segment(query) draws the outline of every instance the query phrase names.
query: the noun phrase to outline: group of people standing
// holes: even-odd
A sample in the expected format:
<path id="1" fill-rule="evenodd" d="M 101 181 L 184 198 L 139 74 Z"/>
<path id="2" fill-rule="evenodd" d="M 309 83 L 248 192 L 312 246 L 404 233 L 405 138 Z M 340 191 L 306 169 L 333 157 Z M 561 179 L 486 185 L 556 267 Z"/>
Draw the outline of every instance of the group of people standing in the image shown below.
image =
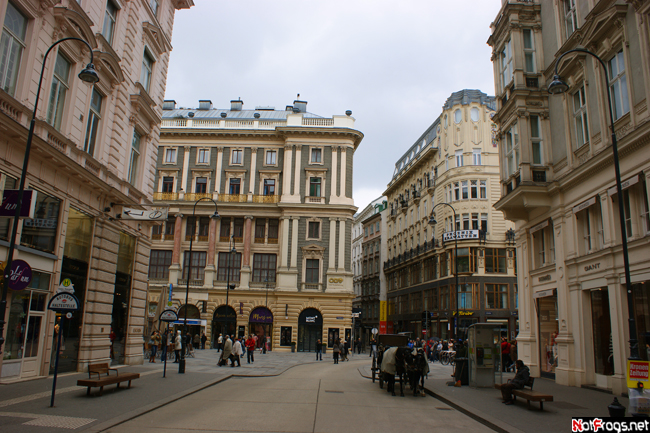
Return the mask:
<path id="1" fill-rule="evenodd" d="M 165 329 L 162 334 L 157 330 L 153 330 L 147 342 L 149 350 L 149 362 L 154 364 L 159 349 L 161 353 L 160 359 L 164 360 L 168 352 L 175 351 L 175 358 L 174 362 L 179 362 L 183 348 L 183 339 L 185 344 L 186 355 L 189 355 L 193 349 L 205 349 L 205 344 L 207 340 L 205 333 L 200 336 L 197 333 L 193 338 L 189 331 L 183 338 L 181 330 L 177 330 L 175 335 L 169 329 Z"/>
<path id="2" fill-rule="evenodd" d="M 217 348 L 220 355 L 217 365 L 220 366 L 224 366 L 231 362 L 231 367 L 235 367 L 235 362 L 239 368 L 241 364 L 240 358 L 243 358 L 245 352 L 247 356 L 247 364 L 254 363 L 254 356 L 256 345 L 256 340 L 252 334 L 244 341 L 244 337 L 237 337 L 233 342 L 228 334 L 224 337 L 220 334 Z"/>
<path id="3" fill-rule="evenodd" d="M 343 342 L 338 338 L 334 341 L 333 348 L 333 356 L 334 364 L 339 364 L 339 356 L 342 361 L 349 361 L 348 357 L 350 349 L 350 344 L 349 340 L 343 340 Z M 320 340 L 317 341 L 320 342 Z M 317 345 L 318 348 L 318 342 Z"/>

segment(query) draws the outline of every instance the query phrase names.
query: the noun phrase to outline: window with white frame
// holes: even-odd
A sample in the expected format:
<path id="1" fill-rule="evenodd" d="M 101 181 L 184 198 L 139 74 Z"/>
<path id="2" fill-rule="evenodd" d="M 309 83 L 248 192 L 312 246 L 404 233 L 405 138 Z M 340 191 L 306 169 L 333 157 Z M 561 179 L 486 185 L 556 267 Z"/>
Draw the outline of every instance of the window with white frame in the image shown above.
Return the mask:
<path id="1" fill-rule="evenodd" d="M 575 31 L 578 27 L 577 20 L 577 16 L 575 0 L 563 0 L 564 8 L 565 24 L 566 38 L 568 39 Z"/>
<path id="2" fill-rule="evenodd" d="M 454 201 L 456 201 L 460 200 L 460 183 L 458 182 L 454 182 Z"/>
<path id="3" fill-rule="evenodd" d="M 463 213 L 462 216 L 462 230 L 470 230 L 470 214 L 468 213 Z"/>
<path id="4" fill-rule="evenodd" d="M 519 170 L 519 139 L 518 135 L 517 124 L 513 124 L 510 128 L 505 134 L 505 154 L 507 171 L 507 175 L 510 176 Z"/>
<path id="5" fill-rule="evenodd" d="M 578 228 L 578 242 L 580 254 L 588 254 L 599 249 L 604 245 L 603 234 L 603 225 L 601 214 L 600 200 L 596 198 L 593 203 L 583 210 L 576 213 L 576 220 Z"/>
<path id="6" fill-rule="evenodd" d="M 538 165 L 543 165 L 543 150 L 541 132 L 541 122 L 539 116 L 535 115 L 529 115 L 530 132 L 532 153 L 532 163 Z"/>
<path id="7" fill-rule="evenodd" d="M 320 239 L 320 221 L 308 221 L 308 228 L 307 239 Z"/>
<path id="8" fill-rule="evenodd" d="M 473 165 L 479 166 L 482 165 L 482 160 L 481 149 L 473 149 L 472 153 Z"/>
<path id="9" fill-rule="evenodd" d="M 500 65 L 500 79 L 502 88 L 502 92 L 506 87 L 514 77 L 513 73 L 512 60 L 511 42 L 509 39 L 505 44 L 499 55 Z"/>
<path id="10" fill-rule="evenodd" d="M 481 216 L 480 230 L 487 232 L 488 228 L 488 214 L 486 213 L 481 213 L 480 218 Z"/>
<path id="11" fill-rule="evenodd" d="M 461 187 L 462 199 L 464 200 L 469 198 L 468 183 L 468 181 L 467 180 L 463 180 L 462 182 L 461 180 Z"/>
<path id="12" fill-rule="evenodd" d="M 107 0 L 106 8 L 104 16 L 104 21 L 102 31 L 102 35 L 108 43 L 112 45 L 115 32 L 115 28 L 117 17 L 118 8 L 114 0 Z"/>
<path id="13" fill-rule="evenodd" d="M 474 230 L 479 230 L 479 214 L 477 213 L 472 213 L 471 216 L 471 229 Z"/>
<path id="14" fill-rule="evenodd" d="M 624 213 L 626 234 L 629 239 L 650 233 L 650 216 L 646 182 L 643 174 L 635 176 L 631 179 L 623 182 L 631 185 L 623 191 L 623 209 Z M 614 192 L 614 197 L 618 196 L 613 188 Z M 618 211 L 614 214 L 618 217 Z"/>
<path id="15" fill-rule="evenodd" d="M 445 170 L 448 170 L 449 168 L 449 159 L 447 158 L 445 158 Z"/>
<path id="16" fill-rule="evenodd" d="M 608 70 L 610 82 L 609 84 L 611 93 L 612 104 L 614 112 L 614 117 L 616 121 L 625 114 L 629 112 L 629 103 L 627 89 L 627 83 L 625 69 L 625 62 L 623 50 L 620 50 L 613 58 L 608 61 Z"/>
<path id="17" fill-rule="evenodd" d="M 471 180 L 470 183 L 470 197 L 473 199 L 477 199 L 478 197 L 478 181 L 476 180 Z"/>
<path id="18" fill-rule="evenodd" d="M 159 0 L 149 0 L 149 5 L 155 15 L 157 15 L 158 10 L 159 6 Z"/>
<path id="19" fill-rule="evenodd" d="M 25 41 L 28 19 L 14 6 L 12 2 L 8 2 L 5 17 L 2 35 L 0 41 L 0 87 L 10 95 L 14 95 L 20 65 L 23 51 L 26 45 Z"/>
<path id="20" fill-rule="evenodd" d="M 458 109 L 454 111 L 454 121 L 457 125 L 458 124 L 462 121 L 462 113 L 460 109 Z"/>
<path id="21" fill-rule="evenodd" d="M 320 283 L 319 279 L 320 261 L 319 259 L 306 259 L 306 264 L 305 283 L 316 284 Z"/>
<path id="22" fill-rule="evenodd" d="M 551 264 L 555 262 L 555 247 L 552 229 L 552 224 L 549 224 L 537 230 L 532 234 L 533 240 L 533 245 L 535 256 L 535 267 L 538 268 Z"/>
<path id="23" fill-rule="evenodd" d="M 154 60 L 152 56 L 147 49 L 144 50 L 141 72 L 140 83 L 149 94 L 151 83 Z"/>
<path id="24" fill-rule="evenodd" d="M 229 182 L 229 194 L 232 195 L 239 195 L 241 191 L 241 179 L 237 178 L 231 178 Z"/>
<path id="25" fill-rule="evenodd" d="M 134 129 L 133 134 L 132 143 L 130 155 L 129 172 L 128 177 L 129 183 L 135 186 L 136 184 L 138 168 L 138 163 L 140 155 L 140 151 L 141 135 Z"/>
<path id="26" fill-rule="evenodd" d="M 71 65 L 70 61 L 59 51 L 57 57 L 55 65 L 48 106 L 47 122 L 55 128 L 60 131 L 66 96 L 68 88 L 68 82 Z"/>
<path id="27" fill-rule="evenodd" d="M 275 179 L 264 179 L 263 184 L 263 195 L 268 196 L 276 195 L 275 194 L 275 189 L 276 183 Z"/>
<path id="28" fill-rule="evenodd" d="M 534 38 L 534 34 L 532 29 L 523 29 L 522 32 L 523 37 L 524 55 L 524 68 L 525 72 L 530 73 L 536 73 L 535 62 L 535 55 Z"/>
<path id="29" fill-rule="evenodd" d="M 311 149 L 311 153 L 310 162 L 313 163 L 322 163 L 322 149 L 320 148 L 313 148 Z"/>
<path id="30" fill-rule="evenodd" d="M 164 163 L 169 164 L 176 164 L 177 150 L 176 148 L 168 148 L 166 149 L 165 150 L 165 154 Z"/>
<path id="31" fill-rule="evenodd" d="M 461 150 L 457 150 L 455 153 L 456 168 L 457 167 L 461 167 L 464 165 L 463 156 L 463 151 Z"/>
<path id="32" fill-rule="evenodd" d="M 94 88 L 93 88 L 90 107 L 87 121 L 86 136 L 84 144 L 84 151 L 93 156 L 95 148 L 97 135 L 101 118 L 101 112 L 103 96 Z"/>
<path id="33" fill-rule="evenodd" d="M 197 152 L 197 164 L 208 164 L 210 159 L 210 150 L 208 149 L 198 149 Z"/>
<path id="34" fill-rule="evenodd" d="M 233 149 L 231 152 L 231 165 L 241 165 L 243 160 L 243 150 L 239 149 Z"/>
<path id="35" fill-rule="evenodd" d="M 576 149 L 581 147 L 589 141 L 589 134 L 587 114 L 586 98 L 584 85 L 581 85 L 579 89 L 573 94 L 573 113 L 576 138 L 575 136 L 576 144 Z"/>
<path id="36" fill-rule="evenodd" d="M 486 187 L 487 181 L 485 180 L 481 180 L 479 181 L 480 193 L 480 198 L 482 199 L 486 199 L 487 197 L 487 185 Z"/>
<path id="37" fill-rule="evenodd" d="M 473 122 L 478 122 L 479 118 L 479 109 L 475 107 L 472 107 L 470 111 L 470 117 Z"/>
<path id="38" fill-rule="evenodd" d="M 321 197 L 321 178 L 319 177 L 311 177 L 310 180 L 310 186 L 309 190 L 310 194 L 310 197 Z"/>
<path id="39" fill-rule="evenodd" d="M 266 153 L 266 165 L 273 165 L 273 166 L 277 164 L 277 151 L 273 150 L 267 150 Z"/>

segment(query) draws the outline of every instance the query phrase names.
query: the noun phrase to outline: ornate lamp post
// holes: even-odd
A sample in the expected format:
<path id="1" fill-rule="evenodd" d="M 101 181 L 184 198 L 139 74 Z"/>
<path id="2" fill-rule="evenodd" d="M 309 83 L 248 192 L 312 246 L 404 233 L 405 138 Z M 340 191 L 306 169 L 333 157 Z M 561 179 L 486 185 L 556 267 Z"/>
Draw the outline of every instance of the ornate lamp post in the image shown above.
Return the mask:
<path id="1" fill-rule="evenodd" d="M 567 51 L 556 60 L 553 79 L 548 86 L 548 92 L 552 94 L 560 94 L 569 91 L 569 85 L 561 79 L 558 73 L 558 66 L 562 58 L 571 53 L 583 53 L 588 54 L 595 58 L 601 64 L 604 75 L 605 87 L 607 90 L 607 96 L 611 129 L 612 148 L 614 161 L 616 188 L 618 197 L 620 226 L 622 237 L 622 248 L 624 263 L 625 282 L 627 293 L 629 334 L 630 338 L 629 342 L 630 346 L 630 360 L 640 360 L 639 355 L 633 305 L 634 302 L 630 277 L 629 261 L 624 208 L 622 202 L 622 187 L 617 142 L 614 126 L 614 119 L 607 67 L 603 60 L 591 51 L 580 48 Z"/>
<path id="2" fill-rule="evenodd" d="M 179 361 L 179 373 L 185 373 L 185 359 L 186 345 L 187 323 L 188 301 L 190 281 L 192 266 L 192 252 L 194 233 L 193 233 L 190 239 L 188 263 L 187 269 L 188 269 L 186 284 L 186 292 L 184 308 L 184 314 L 183 333 L 181 337 L 182 348 L 181 353 L 181 358 Z M 215 206 L 215 211 L 211 218 L 216 219 L 220 218 L 217 208 L 217 204 L 212 198 L 204 197 L 198 200 L 194 203 L 192 216 L 195 217 L 196 207 L 199 202 L 207 200 L 212 201 Z"/>
<path id="3" fill-rule="evenodd" d="M 25 188 L 25 183 L 30 155 L 32 141 L 35 127 L 37 110 L 47 57 L 54 47 L 63 42 L 73 40 L 81 42 L 87 46 L 90 52 L 90 62 L 77 76 L 83 81 L 92 84 L 99 82 L 99 78 L 93 64 L 93 53 L 92 48 L 87 41 L 74 37 L 67 37 L 57 41 L 50 46 L 43 57 L 41 72 L 37 89 L 37 93 L 27 138 L 24 159 L 16 204 L 16 212 L 13 221 L 9 246 L 6 263 L 4 271 L 4 278 L 2 294 L 2 299 L 0 302 L 0 353 L 2 353 L 2 347 L 5 341 L 4 336 L 5 319 L 9 280 L 11 272 L 11 267 L 16 244 L 17 230 L 21 212 L 22 204 L 22 198 Z"/>
<path id="4" fill-rule="evenodd" d="M 457 231 L 455 226 L 456 222 L 456 213 L 454 207 L 447 203 L 442 202 L 435 205 L 432 209 L 429 221 L 429 224 L 434 228 L 437 222 L 434 216 L 434 211 L 438 206 L 443 205 L 448 206 L 452 210 L 454 218 L 453 217 L 454 239 L 455 244 L 454 251 L 454 264 L 455 286 L 456 319 L 455 324 L 453 336 L 457 343 L 458 337 L 459 318 L 460 319 L 459 313 L 458 286 L 459 286 L 458 279 L 458 258 L 457 251 L 458 253 L 457 238 Z"/>

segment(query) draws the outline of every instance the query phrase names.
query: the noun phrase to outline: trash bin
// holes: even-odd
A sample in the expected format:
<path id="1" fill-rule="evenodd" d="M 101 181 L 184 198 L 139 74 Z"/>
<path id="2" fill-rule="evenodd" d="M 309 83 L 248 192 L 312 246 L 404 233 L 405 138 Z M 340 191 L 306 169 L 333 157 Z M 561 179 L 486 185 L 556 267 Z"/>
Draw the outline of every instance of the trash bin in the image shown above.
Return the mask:
<path id="1" fill-rule="evenodd" d="M 469 385 L 469 372 L 468 357 L 456 357 L 455 360 L 455 366 L 454 375 L 455 381 L 460 381 L 462 385 Z"/>

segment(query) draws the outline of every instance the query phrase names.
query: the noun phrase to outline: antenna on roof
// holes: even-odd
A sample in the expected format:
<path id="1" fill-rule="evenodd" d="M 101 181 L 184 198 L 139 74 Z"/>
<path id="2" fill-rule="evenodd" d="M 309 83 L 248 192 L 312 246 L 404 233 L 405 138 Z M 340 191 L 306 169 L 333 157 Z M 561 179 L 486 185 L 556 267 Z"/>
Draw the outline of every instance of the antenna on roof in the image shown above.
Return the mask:
<path id="1" fill-rule="evenodd" d="M 297 99 L 300 99 L 300 95 L 298 92 L 297 97 Z"/>

